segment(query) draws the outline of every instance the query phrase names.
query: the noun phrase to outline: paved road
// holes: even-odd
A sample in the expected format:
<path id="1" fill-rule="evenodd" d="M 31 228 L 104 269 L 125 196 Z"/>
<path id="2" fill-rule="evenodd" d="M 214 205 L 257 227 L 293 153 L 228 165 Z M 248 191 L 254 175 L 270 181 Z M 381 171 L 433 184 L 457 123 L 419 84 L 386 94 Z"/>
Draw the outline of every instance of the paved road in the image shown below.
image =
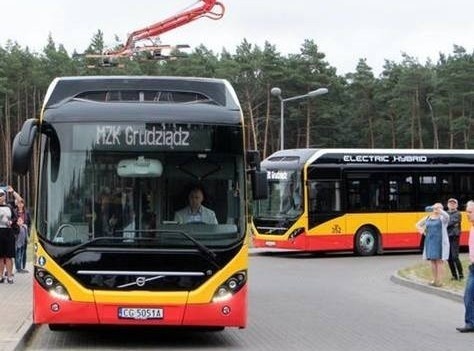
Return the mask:
<path id="1" fill-rule="evenodd" d="M 153 349 L 187 350 L 197 348 L 201 350 L 363 350 L 387 350 L 472 351 L 474 343 L 474 334 L 460 334 L 454 329 L 463 323 L 463 305 L 448 299 L 400 286 L 390 281 L 390 277 L 397 269 L 411 264 L 419 260 L 419 254 L 386 255 L 374 257 L 355 257 L 351 255 L 332 255 L 324 257 L 297 255 L 256 255 L 251 258 L 250 285 L 249 326 L 246 330 L 228 329 L 219 333 L 200 333 L 178 330 L 123 330 L 119 329 L 79 330 L 64 332 L 51 332 L 45 326 L 36 331 L 28 345 L 27 350 L 77 350 L 81 349 L 96 350 Z"/>

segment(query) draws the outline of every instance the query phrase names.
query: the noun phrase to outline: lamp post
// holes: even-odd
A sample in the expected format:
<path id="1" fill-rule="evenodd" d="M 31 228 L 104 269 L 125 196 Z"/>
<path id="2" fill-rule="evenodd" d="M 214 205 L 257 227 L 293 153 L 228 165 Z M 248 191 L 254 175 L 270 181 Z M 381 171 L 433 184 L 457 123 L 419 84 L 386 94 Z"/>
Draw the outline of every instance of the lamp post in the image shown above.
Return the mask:
<path id="1" fill-rule="evenodd" d="M 308 92 L 307 94 L 295 96 L 287 98 L 282 98 L 281 93 L 281 89 L 277 87 L 271 88 L 271 94 L 278 97 L 280 101 L 280 114 L 281 112 L 280 121 L 280 150 L 284 150 L 284 106 L 285 102 L 297 100 L 305 98 L 310 98 L 328 93 L 328 88 L 321 88 Z"/>

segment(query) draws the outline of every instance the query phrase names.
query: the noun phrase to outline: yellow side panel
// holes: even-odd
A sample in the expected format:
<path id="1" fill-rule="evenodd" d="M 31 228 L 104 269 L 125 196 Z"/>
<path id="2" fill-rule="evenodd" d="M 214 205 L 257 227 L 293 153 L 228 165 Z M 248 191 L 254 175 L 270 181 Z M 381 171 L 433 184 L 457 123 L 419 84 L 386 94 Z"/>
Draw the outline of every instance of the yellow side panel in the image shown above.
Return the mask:
<path id="1" fill-rule="evenodd" d="M 353 214 L 338 217 L 321 224 L 309 230 L 309 235 L 354 235 L 363 225 L 371 225 L 378 229 L 382 234 L 413 233 L 416 231 L 415 224 L 421 218 L 419 213 L 375 213 Z"/>

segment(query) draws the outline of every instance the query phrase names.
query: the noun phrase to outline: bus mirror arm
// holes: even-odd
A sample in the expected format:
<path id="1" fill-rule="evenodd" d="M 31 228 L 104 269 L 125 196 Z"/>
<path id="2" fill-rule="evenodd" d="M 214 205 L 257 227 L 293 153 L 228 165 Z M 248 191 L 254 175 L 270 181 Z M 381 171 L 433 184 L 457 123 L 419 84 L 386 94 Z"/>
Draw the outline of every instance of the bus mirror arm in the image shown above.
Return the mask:
<path id="1" fill-rule="evenodd" d="M 16 135 L 13 141 L 12 150 L 12 169 L 14 173 L 21 174 L 25 174 L 28 170 L 31 158 L 34 143 L 37 132 L 38 124 L 38 119 L 31 118 L 25 121 L 20 132 Z"/>
<path id="2" fill-rule="evenodd" d="M 255 169 L 258 171 L 260 171 L 260 162 L 261 162 L 260 158 L 260 154 L 258 150 L 248 150 L 246 154 L 247 158 L 247 162 L 250 168 L 251 169 Z"/>

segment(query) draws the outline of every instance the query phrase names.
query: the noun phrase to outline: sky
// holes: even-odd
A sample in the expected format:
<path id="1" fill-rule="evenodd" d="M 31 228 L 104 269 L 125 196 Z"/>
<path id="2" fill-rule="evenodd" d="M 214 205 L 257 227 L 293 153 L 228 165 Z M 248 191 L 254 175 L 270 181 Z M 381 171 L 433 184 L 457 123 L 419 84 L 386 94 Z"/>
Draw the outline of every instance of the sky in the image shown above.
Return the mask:
<path id="1" fill-rule="evenodd" d="M 189 44 L 192 49 L 202 44 L 217 54 L 224 48 L 233 53 L 244 39 L 263 48 L 265 41 L 276 46 L 277 51 L 283 55 L 299 53 L 305 39 L 312 39 L 326 56 L 326 60 L 341 75 L 354 71 L 360 58 L 364 58 L 377 76 L 381 72 L 385 60 L 402 62 L 402 52 L 416 58 L 423 64 L 429 58 L 436 62 L 440 53 L 452 54 L 454 44 L 462 46 L 469 52 L 474 52 L 474 0 L 356 0 L 220 0 L 226 8 L 223 18 L 217 21 L 202 18 L 160 36 L 162 44 Z M 62 44 L 71 55 L 74 50 L 80 53 L 86 49 L 95 33 L 100 29 L 104 34 L 106 45 L 114 46 L 116 34 L 123 42 L 129 33 L 168 18 L 196 3 L 196 0 L 138 0 L 134 2 L 122 1 L 62 0 L 11 0 L 2 2 L 0 9 L 0 45 L 4 46 L 9 39 L 36 52 L 41 52 L 50 33 L 56 44 Z"/>

